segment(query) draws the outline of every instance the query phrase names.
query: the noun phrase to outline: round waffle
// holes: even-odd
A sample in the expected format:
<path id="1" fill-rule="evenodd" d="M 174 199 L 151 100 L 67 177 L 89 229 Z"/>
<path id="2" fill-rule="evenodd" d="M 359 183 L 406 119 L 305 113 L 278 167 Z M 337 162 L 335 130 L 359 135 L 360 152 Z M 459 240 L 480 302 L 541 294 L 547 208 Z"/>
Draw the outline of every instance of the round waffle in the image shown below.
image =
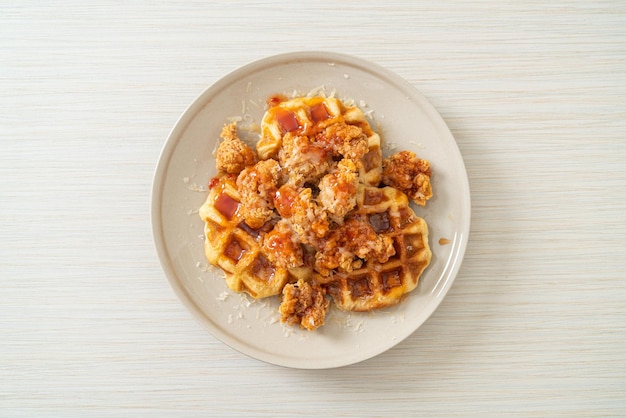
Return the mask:
<path id="1" fill-rule="evenodd" d="M 348 272 L 339 271 L 325 277 L 315 272 L 314 280 L 320 283 L 327 291 L 339 308 L 349 311 L 368 311 L 395 305 L 400 301 L 403 295 L 416 288 L 420 276 L 431 260 L 431 252 L 428 242 L 428 228 L 426 222 L 417 216 L 410 207 L 408 198 L 405 194 L 391 187 L 380 188 L 360 186 L 357 193 L 357 205 L 352 216 L 360 216 L 366 219 L 377 234 L 391 238 L 396 253 L 386 261 L 381 263 L 373 258 L 367 259 L 361 267 Z"/>
<path id="2" fill-rule="evenodd" d="M 233 290 L 239 292 L 245 291 L 255 298 L 263 298 L 280 294 L 286 283 L 296 281 L 300 278 L 309 278 L 310 270 L 307 266 L 288 270 L 274 265 L 262 251 L 260 242 L 263 236 L 274 227 L 270 221 L 259 229 L 252 229 L 246 225 L 240 213 L 240 197 L 236 184 L 236 176 L 230 175 L 224 175 L 213 184 L 206 200 L 199 210 L 199 214 L 205 223 L 205 256 L 210 263 L 219 267 L 225 272 L 227 286 Z"/>
<path id="3" fill-rule="evenodd" d="M 261 126 L 261 137 L 257 145 L 257 152 L 260 159 L 266 159 L 276 157 L 283 143 L 283 139 L 287 133 L 300 136 L 305 136 L 314 141 L 315 135 L 332 125 L 343 123 L 359 127 L 367 138 L 368 149 L 361 159 L 362 164 L 359 175 L 363 184 L 374 186 L 379 184 L 382 171 L 382 156 L 380 135 L 374 132 L 361 109 L 355 106 L 346 106 L 339 100 L 335 98 L 317 97 L 302 97 L 281 101 L 268 109 L 263 118 Z"/>

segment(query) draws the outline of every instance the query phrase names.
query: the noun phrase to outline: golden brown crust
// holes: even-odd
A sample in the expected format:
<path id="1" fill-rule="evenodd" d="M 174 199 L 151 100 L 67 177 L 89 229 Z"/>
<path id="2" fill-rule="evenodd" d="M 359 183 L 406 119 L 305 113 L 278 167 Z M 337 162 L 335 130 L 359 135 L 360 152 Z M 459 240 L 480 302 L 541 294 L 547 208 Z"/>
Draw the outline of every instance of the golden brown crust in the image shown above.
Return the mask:
<path id="1" fill-rule="evenodd" d="M 237 179 L 237 186 L 238 190 L 241 195 L 241 201 L 242 205 L 241 210 L 246 223 L 252 228 L 259 228 L 272 218 L 274 206 L 273 199 L 280 183 L 281 172 L 281 168 L 277 161 L 271 159 L 260 161 L 252 166 L 248 166 L 242 170 Z"/>
<path id="2" fill-rule="evenodd" d="M 271 231 L 264 235 L 262 243 L 262 248 L 263 252 L 272 263 L 279 267 L 287 269 L 296 268 L 302 266 L 303 262 L 303 251 L 302 247 L 289 223 L 284 220 L 280 220 Z"/>
<path id="3" fill-rule="evenodd" d="M 255 151 L 243 142 L 237 135 L 236 122 L 224 126 L 221 136 L 223 140 L 219 145 L 216 152 L 216 162 L 217 170 L 226 173 L 236 174 L 240 172 L 246 167 L 255 164 L 258 160 Z"/>
<path id="4" fill-rule="evenodd" d="M 354 268 L 362 267 L 362 260 L 372 258 L 383 264 L 395 253 L 392 240 L 386 236 L 375 232 L 371 224 L 360 217 L 352 217 L 339 227 L 331 232 L 315 256 L 315 270 L 323 276 L 328 276 L 335 269 L 341 272 L 351 272 Z"/>
<path id="5" fill-rule="evenodd" d="M 331 172 L 322 177 L 318 185 L 319 191 L 318 199 L 325 211 L 337 218 L 342 219 L 356 206 L 356 196 L 357 188 L 359 183 L 358 168 L 354 161 L 344 158 L 337 165 Z"/>
<path id="6" fill-rule="evenodd" d="M 385 159 L 383 163 L 382 183 L 402 191 L 418 204 L 424 206 L 427 200 L 432 197 L 432 187 L 430 182 L 431 172 L 430 163 L 426 160 L 418 158 L 415 153 L 408 151 L 401 151 Z"/>
<path id="7" fill-rule="evenodd" d="M 283 137 L 282 146 L 278 153 L 278 159 L 281 165 L 288 174 L 287 181 L 297 186 L 302 186 L 308 182 L 316 182 L 330 169 L 332 161 L 332 154 L 322 145 L 313 141 L 308 136 L 301 136 L 288 133 Z"/>
<path id="8" fill-rule="evenodd" d="M 368 151 L 368 141 L 366 136 L 361 128 L 357 126 L 347 124 L 342 122 L 331 125 L 316 135 L 316 140 L 330 150 L 333 156 L 342 156 L 357 161 L 361 159 Z"/>
<path id="9" fill-rule="evenodd" d="M 326 297 L 326 291 L 321 286 L 300 280 L 296 283 L 286 285 L 283 290 L 283 297 L 279 309 L 281 316 L 281 322 L 291 325 L 299 325 L 300 327 L 311 331 L 316 329 L 324 324 L 325 317 L 330 305 L 330 301 Z"/>
<path id="10" fill-rule="evenodd" d="M 326 213 L 313 197 L 311 188 L 297 188 L 289 183 L 280 187 L 276 195 L 275 203 L 278 214 L 285 219 L 287 219 L 296 233 L 301 243 L 311 245 L 315 245 L 319 238 L 323 237 L 328 233 L 330 226 L 330 222 Z"/>

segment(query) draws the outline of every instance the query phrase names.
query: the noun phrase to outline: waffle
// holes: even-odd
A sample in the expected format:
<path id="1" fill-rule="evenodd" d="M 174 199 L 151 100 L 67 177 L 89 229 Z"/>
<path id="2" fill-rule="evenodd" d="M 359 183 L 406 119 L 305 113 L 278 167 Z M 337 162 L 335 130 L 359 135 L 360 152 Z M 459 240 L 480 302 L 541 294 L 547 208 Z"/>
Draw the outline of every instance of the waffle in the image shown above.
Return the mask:
<path id="1" fill-rule="evenodd" d="M 261 237 L 272 229 L 273 225 L 269 223 L 258 229 L 252 229 L 244 223 L 239 210 L 240 196 L 236 186 L 236 176 L 224 175 L 213 184 L 206 200 L 199 210 L 199 214 L 205 223 L 205 254 L 208 261 L 212 264 L 219 267 L 224 271 L 226 282 L 229 288 L 238 292 L 245 292 L 256 298 L 263 298 L 280 294 L 286 283 L 296 281 L 300 278 L 307 278 L 311 275 L 307 266 L 288 270 L 272 264 L 261 250 Z"/>
<path id="2" fill-rule="evenodd" d="M 380 140 L 359 108 L 345 105 L 336 98 L 302 97 L 289 100 L 276 96 L 268 100 L 269 107 L 262 120 L 260 138 L 255 152 L 238 139 L 235 125 L 228 126 L 227 135 L 218 148 L 218 175 L 209 182 L 209 195 L 198 212 L 205 224 L 205 254 L 208 262 L 223 269 L 228 288 L 259 298 L 281 295 L 281 322 L 313 330 L 322 325 L 331 300 L 342 310 L 360 312 L 383 308 L 399 303 L 403 296 L 417 287 L 419 278 L 431 260 L 427 224 L 412 211 L 405 189 L 398 189 L 417 167 L 418 158 L 388 158 L 384 172 Z M 252 154 L 251 163 L 238 164 L 242 153 Z M 425 182 L 430 179 L 430 170 L 420 170 Z"/>
<path id="3" fill-rule="evenodd" d="M 382 156 L 380 135 L 374 132 L 361 109 L 354 106 L 346 106 L 339 99 L 318 97 L 300 97 L 289 100 L 280 101 L 274 106 L 270 107 L 263 117 L 261 128 L 261 137 L 257 145 L 257 152 L 260 159 L 275 158 L 280 150 L 286 133 L 290 133 L 311 138 L 331 125 L 342 123 L 359 127 L 367 138 L 368 150 L 361 159 L 360 178 L 363 184 L 374 186 L 379 184 L 382 171 Z"/>
<path id="4" fill-rule="evenodd" d="M 402 296 L 416 288 L 420 276 L 431 260 L 431 252 L 428 242 L 428 228 L 426 222 L 417 216 L 410 207 L 408 198 L 405 194 L 391 187 L 380 188 L 360 186 L 357 195 L 357 204 L 353 216 L 366 218 L 377 233 L 391 238 L 396 253 L 384 263 L 369 258 L 361 267 L 348 272 L 336 272 L 326 277 L 315 273 L 314 280 L 322 285 L 338 307 L 347 311 L 368 311 L 395 305 L 401 300 Z"/>

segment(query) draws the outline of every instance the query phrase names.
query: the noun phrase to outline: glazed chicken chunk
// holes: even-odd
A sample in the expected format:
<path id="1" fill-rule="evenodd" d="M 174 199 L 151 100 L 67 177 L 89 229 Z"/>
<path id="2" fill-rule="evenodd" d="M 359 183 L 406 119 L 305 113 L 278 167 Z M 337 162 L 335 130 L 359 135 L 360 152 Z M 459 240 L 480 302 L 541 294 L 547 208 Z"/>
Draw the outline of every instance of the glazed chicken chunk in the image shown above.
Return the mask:
<path id="1" fill-rule="evenodd" d="M 270 232 L 264 236 L 263 241 L 262 248 L 269 260 L 277 266 L 285 269 L 296 268 L 303 264 L 303 251 L 295 233 L 289 223 L 284 220 L 280 220 Z"/>
<path id="2" fill-rule="evenodd" d="M 320 190 L 318 198 L 323 208 L 330 214 L 335 216 L 335 219 L 341 219 L 356 206 L 356 194 L 359 180 L 357 164 L 353 161 L 349 159 L 344 159 L 340 161 L 335 169 L 321 179 L 318 186 Z"/>
<path id="3" fill-rule="evenodd" d="M 241 195 L 241 210 L 246 223 L 250 228 L 259 228 L 272 218 L 274 206 L 273 199 L 280 183 L 281 175 L 281 168 L 277 161 L 271 159 L 260 161 L 252 166 L 247 167 L 241 172 L 237 178 L 237 187 Z"/>
<path id="4" fill-rule="evenodd" d="M 238 174 L 246 167 L 255 164 L 258 160 L 255 151 L 242 141 L 237 135 L 236 122 L 225 125 L 222 131 L 221 136 L 223 140 L 218 146 L 216 154 L 216 162 L 217 170 L 223 172 L 233 174 Z"/>
<path id="5" fill-rule="evenodd" d="M 330 305 L 330 300 L 326 298 L 326 291 L 320 286 L 316 284 L 311 284 L 300 279 L 297 283 L 289 284 L 284 287 L 282 301 L 279 310 L 281 314 L 281 321 L 290 325 L 299 325 L 303 328 L 311 331 L 323 325 L 325 317 Z"/>
<path id="6" fill-rule="evenodd" d="M 363 259 L 372 257 L 381 263 L 386 262 L 395 252 L 392 239 L 387 236 L 377 234 L 368 221 L 355 217 L 349 219 L 341 226 L 330 233 L 315 256 L 315 268 L 321 275 L 326 276 L 334 269 L 348 272 L 360 267 Z"/>
<path id="7" fill-rule="evenodd" d="M 316 139 L 319 143 L 323 144 L 332 152 L 333 156 L 342 156 L 357 161 L 361 160 L 368 151 L 368 141 L 366 136 L 360 127 L 343 123 L 338 123 L 329 126 L 325 129 L 316 135 Z"/>
<path id="8" fill-rule="evenodd" d="M 275 200 L 275 205 L 279 215 L 290 222 L 297 235 L 301 243 L 311 245 L 315 245 L 319 238 L 323 237 L 328 233 L 330 225 L 327 214 L 321 206 L 313 199 L 311 188 L 297 188 L 290 184 L 285 184 L 279 188 Z"/>
<path id="9" fill-rule="evenodd" d="M 288 133 L 283 137 L 282 146 L 278 154 L 278 158 L 281 165 L 288 174 L 288 181 L 297 186 L 301 186 L 308 182 L 315 182 L 329 170 L 332 160 L 332 155 L 320 144 L 312 141 L 306 136 L 300 136 Z"/>
<path id="10" fill-rule="evenodd" d="M 432 197 L 432 187 L 430 181 L 431 172 L 430 163 L 426 160 L 418 158 L 415 153 L 408 151 L 401 151 L 385 159 L 383 163 L 382 183 L 402 191 L 410 198 L 418 204 L 424 206 L 427 200 Z"/>

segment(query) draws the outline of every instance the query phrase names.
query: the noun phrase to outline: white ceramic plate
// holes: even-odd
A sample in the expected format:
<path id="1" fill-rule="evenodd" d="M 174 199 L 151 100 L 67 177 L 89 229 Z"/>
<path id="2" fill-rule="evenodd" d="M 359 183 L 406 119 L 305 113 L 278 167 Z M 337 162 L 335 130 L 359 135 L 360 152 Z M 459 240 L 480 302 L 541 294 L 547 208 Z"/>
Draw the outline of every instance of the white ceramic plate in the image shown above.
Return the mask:
<path id="1" fill-rule="evenodd" d="M 157 166 L 153 185 L 152 214 L 153 235 L 160 260 L 173 289 L 198 320 L 216 337 L 236 350 L 257 359 L 283 366 L 314 369 L 344 366 L 368 359 L 387 350 L 400 342 L 422 325 L 442 301 L 457 275 L 467 244 L 470 221 L 470 197 L 467 177 L 462 159 L 454 139 L 440 115 L 414 87 L 396 75 L 374 64 L 346 55 L 315 52 L 305 52 L 274 56 L 247 65 L 226 76 L 207 89 L 183 114 L 167 139 Z M 278 321 L 278 299 L 256 301 L 249 297 L 229 291 L 219 270 L 208 266 L 203 251 L 203 223 L 196 212 L 205 199 L 207 182 L 216 173 L 214 152 L 222 127 L 229 117 L 242 117 L 241 125 L 260 123 L 264 110 L 265 99 L 276 93 L 291 95 L 295 92 L 305 93 L 320 89 L 341 99 L 352 99 L 361 107 L 383 139 L 385 153 L 409 149 L 432 162 L 434 196 L 425 207 L 414 207 L 416 213 L 427 221 L 430 229 L 430 243 L 433 254 L 431 264 L 424 273 L 417 288 L 397 306 L 372 313 L 345 313 L 333 308 L 327 318 L 326 325 L 313 332 L 285 326 Z M 450 241 L 443 245 L 438 242 L 442 238 Z"/>

